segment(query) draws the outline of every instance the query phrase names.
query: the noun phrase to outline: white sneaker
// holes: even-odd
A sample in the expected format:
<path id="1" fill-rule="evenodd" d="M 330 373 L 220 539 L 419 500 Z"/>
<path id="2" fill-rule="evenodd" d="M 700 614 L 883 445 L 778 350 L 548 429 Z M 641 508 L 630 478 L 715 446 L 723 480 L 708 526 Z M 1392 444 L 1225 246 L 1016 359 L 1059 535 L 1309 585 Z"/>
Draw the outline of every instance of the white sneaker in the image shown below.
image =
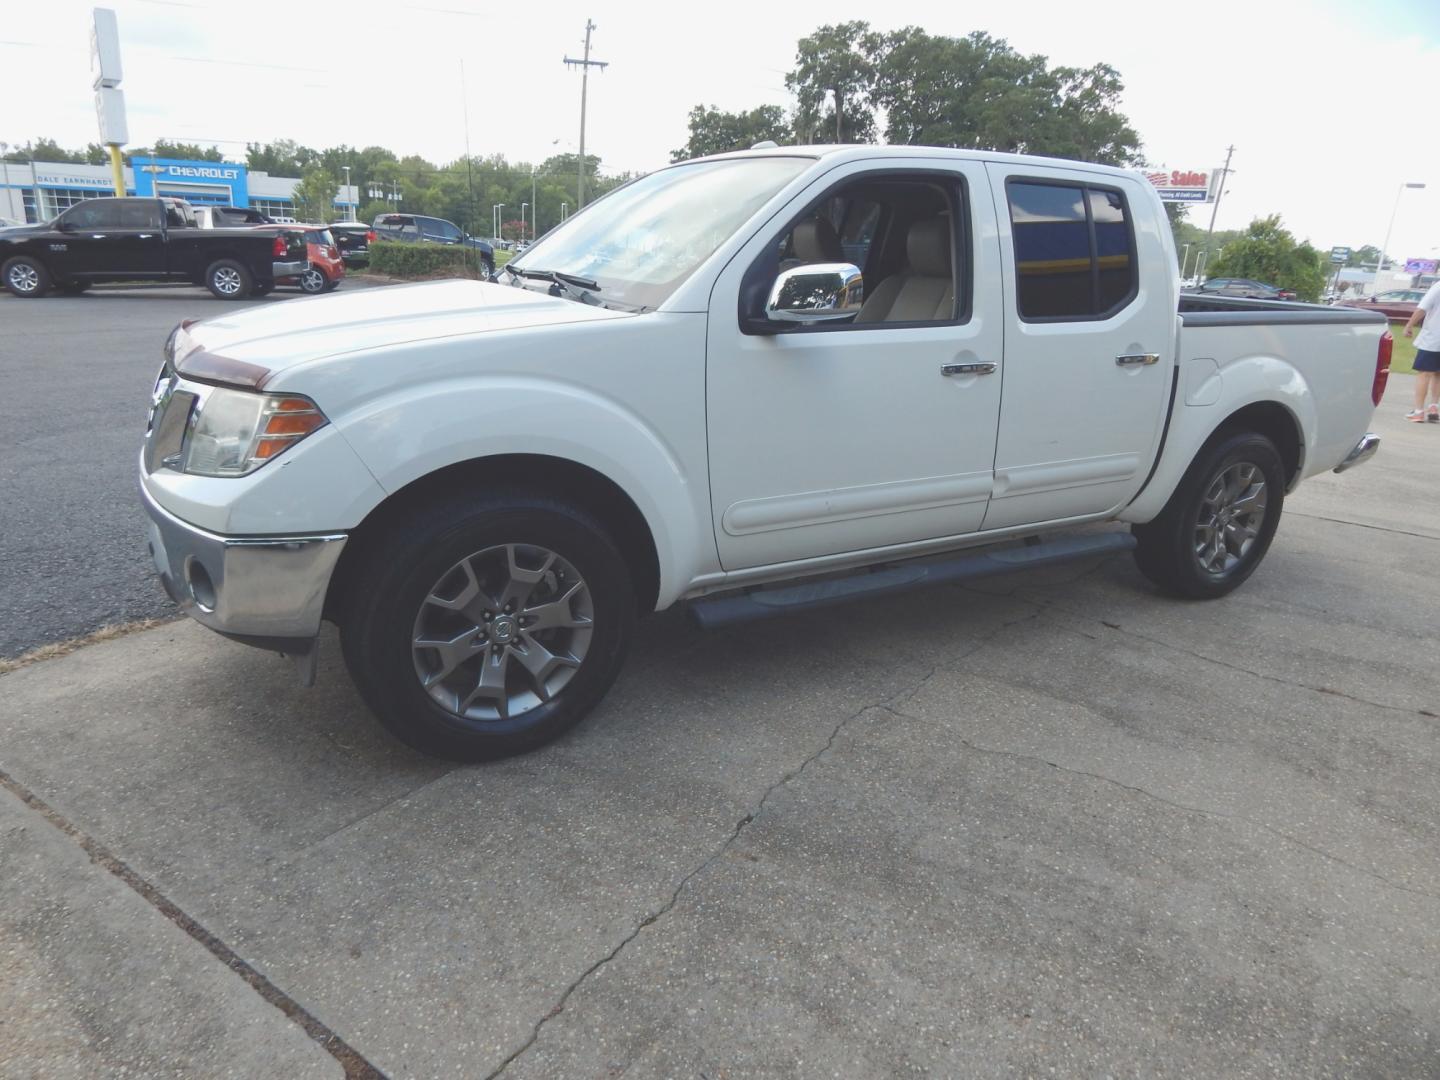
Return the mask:
<path id="1" fill-rule="evenodd" d="M 1411 422 L 1422 423 L 1426 422 L 1425 413 L 1423 409 L 1415 409 L 1406 414 L 1406 419 Z"/>

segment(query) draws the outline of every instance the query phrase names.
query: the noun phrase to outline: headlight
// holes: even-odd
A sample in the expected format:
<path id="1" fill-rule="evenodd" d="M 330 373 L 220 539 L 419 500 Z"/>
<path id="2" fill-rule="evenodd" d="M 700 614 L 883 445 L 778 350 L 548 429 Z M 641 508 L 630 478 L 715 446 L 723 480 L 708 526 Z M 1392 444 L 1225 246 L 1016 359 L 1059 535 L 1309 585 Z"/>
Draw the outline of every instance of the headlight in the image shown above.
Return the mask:
<path id="1" fill-rule="evenodd" d="M 183 472 L 214 477 L 233 477 L 247 475 L 328 422 L 313 401 L 296 395 L 263 394 L 214 386 L 206 393 L 193 418 L 183 459 Z"/>

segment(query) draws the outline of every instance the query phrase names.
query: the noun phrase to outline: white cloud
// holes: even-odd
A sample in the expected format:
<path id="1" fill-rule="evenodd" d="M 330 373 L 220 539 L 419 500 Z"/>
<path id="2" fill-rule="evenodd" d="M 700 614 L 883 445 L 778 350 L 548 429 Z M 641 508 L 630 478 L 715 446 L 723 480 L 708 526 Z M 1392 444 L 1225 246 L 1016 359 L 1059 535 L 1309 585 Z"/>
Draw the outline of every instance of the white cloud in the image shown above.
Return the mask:
<path id="1" fill-rule="evenodd" d="M 1440 5 L 1420 0 L 1345 5 L 1325 0 L 1300 5 L 1212 2 L 1177 19 L 1174 6 L 1123 0 L 1081 6 L 1072 1 L 980 6 L 928 0 L 881 7 L 845 0 L 819 8 L 735 0 L 719 8 L 643 3 L 578 3 L 573 0 L 507 7 L 471 0 L 330 3 L 257 0 L 241 5 L 202 0 L 117 0 L 133 139 L 225 140 L 221 148 L 238 158 L 245 142 L 287 137 L 312 145 L 378 144 L 443 162 L 465 151 L 460 62 L 466 61 L 472 151 L 535 161 L 577 143 L 580 78 L 561 58 L 581 54 L 586 17 L 595 20 L 594 55 L 611 66 L 591 76 L 587 145 L 612 170 L 653 168 L 686 139 L 685 114 L 698 102 L 734 109 L 787 101 L 783 85 L 797 39 L 823 22 L 866 18 L 882 30 L 911 24 L 957 36 L 978 28 L 1063 64 L 1111 63 L 1126 80 L 1125 106 L 1154 163 L 1190 170 L 1216 167 L 1234 142 L 1236 167 L 1217 225 L 1238 228 L 1256 215 L 1278 211 L 1298 234 L 1322 245 L 1380 243 L 1401 181 L 1422 179 L 1431 186 L 1403 197 L 1390 250 L 1397 255 L 1430 255 L 1440 246 L 1440 148 L 1435 139 L 1433 73 L 1440 69 Z M 8 99 L 0 139 L 10 142 L 45 135 L 76 145 L 96 138 L 89 86 L 87 39 L 90 2 L 52 0 L 45 4 L 11 4 L 0 24 L 0 61 L 10 86 L 44 85 L 46 93 Z M 1209 207 L 1200 207 L 1190 219 L 1206 225 Z"/>

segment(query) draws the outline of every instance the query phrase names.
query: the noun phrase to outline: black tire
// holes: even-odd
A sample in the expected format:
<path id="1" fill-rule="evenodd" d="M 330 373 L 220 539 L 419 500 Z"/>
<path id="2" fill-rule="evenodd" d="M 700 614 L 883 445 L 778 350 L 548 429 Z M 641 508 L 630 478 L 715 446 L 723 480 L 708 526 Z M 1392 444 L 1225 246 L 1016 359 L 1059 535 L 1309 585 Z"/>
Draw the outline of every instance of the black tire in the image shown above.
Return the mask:
<path id="1" fill-rule="evenodd" d="M 22 255 L 8 259 L 0 269 L 0 279 L 6 289 L 19 298 L 35 298 L 45 295 L 51 287 L 51 277 L 44 265 L 32 256 Z"/>
<path id="2" fill-rule="evenodd" d="M 1274 444 L 1263 435 L 1244 431 L 1221 431 L 1201 450 L 1160 515 L 1148 523 L 1131 528 L 1139 543 L 1133 555 L 1142 573 L 1158 586 L 1175 595 L 1195 599 L 1214 599 L 1232 592 L 1254 572 L 1269 549 L 1281 517 L 1286 483 L 1285 467 Z M 1225 479 L 1231 480 L 1228 488 L 1246 496 L 1240 503 L 1225 502 Z M 1237 506 L 1253 506 L 1263 498 L 1263 508 L 1238 510 Z M 1238 539 L 1253 532 L 1246 541 Z M 1256 487 L 1262 477 L 1263 488 Z"/>
<path id="3" fill-rule="evenodd" d="M 254 287 L 253 276 L 244 265 L 233 259 L 220 259 L 210 265 L 205 271 L 204 282 L 207 288 L 218 298 L 224 300 L 237 300 L 249 297 L 252 293 Z"/>
<path id="4" fill-rule="evenodd" d="M 379 721 L 398 739 L 422 753 L 457 761 L 489 760 L 528 751 L 556 738 L 583 719 L 614 682 L 628 647 L 636 616 L 636 598 L 625 561 L 602 526 L 581 509 L 543 496 L 502 492 L 454 497 L 412 513 L 375 535 L 357 538 L 356 563 L 346 571 L 351 593 L 340 602 L 342 650 L 354 682 Z M 537 681 L 511 649 L 531 657 L 529 631 L 512 646 L 477 646 L 489 629 L 495 642 L 501 641 L 500 618 L 437 609 L 429 599 L 450 582 L 481 581 L 496 552 L 507 552 L 512 568 L 521 552 L 538 561 L 545 552 L 559 557 L 552 581 L 535 586 L 543 602 L 574 586 L 566 577 L 580 577 L 581 599 L 565 602 L 569 619 L 583 599 L 589 621 L 583 629 L 537 630 L 537 639 L 552 651 L 580 660 L 546 701 L 531 692 Z M 491 717 L 460 715 L 460 698 L 492 655 L 497 658 L 503 684 L 535 698 L 520 710 Z M 426 638 L 462 639 L 468 658 L 438 677 L 445 657 L 414 642 Z M 492 577 L 476 595 L 485 606 L 501 588 Z M 532 610 L 533 594 L 517 603 L 516 616 Z M 459 620 L 443 629 L 430 629 L 432 618 Z M 431 667 L 432 691 L 421 684 L 423 665 Z M 473 572 L 457 578 L 465 560 Z M 444 705 L 431 695 L 455 695 Z M 489 710 L 484 698 L 474 708 Z"/>
<path id="5" fill-rule="evenodd" d="M 59 286 L 59 290 L 63 295 L 70 296 L 78 296 L 89 290 L 91 286 L 91 282 L 69 282 Z"/>
<path id="6" fill-rule="evenodd" d="M 338 288 L 340 284 L 340 279 L 329 279 L 324 288 L 324 292 L 331 292 Z"/>

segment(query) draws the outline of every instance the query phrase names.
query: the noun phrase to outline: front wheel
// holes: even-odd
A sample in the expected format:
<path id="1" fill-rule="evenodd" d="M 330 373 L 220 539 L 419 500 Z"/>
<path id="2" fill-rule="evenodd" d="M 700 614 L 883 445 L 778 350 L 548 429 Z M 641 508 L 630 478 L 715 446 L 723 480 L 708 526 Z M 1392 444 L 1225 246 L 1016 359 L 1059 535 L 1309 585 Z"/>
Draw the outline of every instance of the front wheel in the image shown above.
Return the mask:
<path id="1" fill-rule="evenodd" d="M 231 259 L 221 259 L 210 265 L 205 272 L 205 285 L 218 298 L 226 300 L 242 299 L 249 296 L 253 288 L 253 278 L 250 272 L 243 264 Z"/>
<path id="2" fill-rule="evenodd" d="M 425 753 L 462 762 L 493 759 L 537 748 L 577 724 L 602 697 L 618 674 L 635 621 L 635 597 L 625 562 L 602 526 L 578 508 L 549 498 L 517 495 L 458 496 L 403 518 L 395 527 L 364 541 L 359 565 L 347 577 L 356 591 L 341 607 L 342 649 L 353 680 L 381 723 L 400 740 Z"/>
<path id="3" fill-rule="evenodd" d="M 44 265 L 31 256 L 17 256 L 6 261 L 0 269 L 0 276 L 6 289 L 16 296 L 22 298 L 33 298 L 42 296 L 50 289 L 51 278 Z"/>
<path id="4" fill-rule="evenodd" d="M 1134 555 L 1139 568 L 1150 580 L 1171 593 L 1189 598 L 1208 599 L 1226 595 L 1245 581 L 1259 565 L 1272 542 L 1282 512 L 1286 475 L 1278 450 L 1267 437 L 1251 432 L 1234 432 L 1212 441 L 1199 453 L 1160 515 L 1149 523 L 1132 527 L 1138 542 Z"/>

